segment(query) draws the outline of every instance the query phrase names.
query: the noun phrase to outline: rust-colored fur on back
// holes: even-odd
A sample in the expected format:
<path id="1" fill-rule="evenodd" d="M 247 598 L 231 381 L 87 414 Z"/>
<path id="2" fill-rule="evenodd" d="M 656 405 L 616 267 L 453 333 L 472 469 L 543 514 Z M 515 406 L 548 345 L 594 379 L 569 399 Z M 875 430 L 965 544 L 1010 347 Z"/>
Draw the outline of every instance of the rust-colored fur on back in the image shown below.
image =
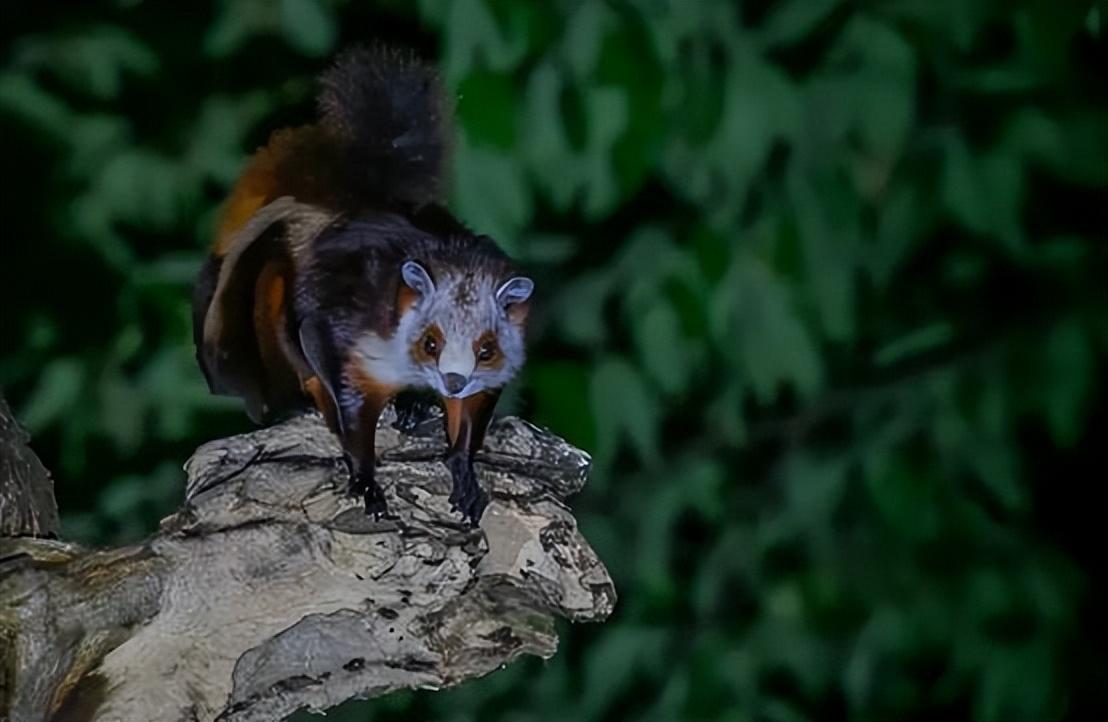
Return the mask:
<path id="1" fill-rule="evenodd" d="M 326 208 L 339 208 L 344 202 L 341 179 L 336 176 L 338 169 L 336 142 L 324 129 L 315 124 L 279 130 L 272 134 L 267 145 L 256 152 L 243 171 L 222 211 L 212 253 L 219 258 L 226 255 L 236 232 L 262 207 L 281 196 L 291 196 L 302 202 Z"/>

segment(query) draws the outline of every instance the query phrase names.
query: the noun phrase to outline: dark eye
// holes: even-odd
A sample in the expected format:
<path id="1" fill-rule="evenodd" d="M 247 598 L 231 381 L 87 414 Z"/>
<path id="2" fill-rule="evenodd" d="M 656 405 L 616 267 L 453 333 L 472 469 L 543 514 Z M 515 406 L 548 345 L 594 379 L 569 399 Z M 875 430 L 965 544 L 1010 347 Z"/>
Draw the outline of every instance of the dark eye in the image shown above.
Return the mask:
<path id="1" fill-rule="evenodd" d="M 424 337 L 423 344 L 424 351 L 430 356 L 437 356 L 439 352 L 439 345 L 433 334 L 428 334 Z"/>
<path id="2" fill-rule="evenodd" d="M 496 348 L 494 343 L 490 341 L 486 341 L 481 344 L 478 353 L 478 360 L 482 362 L 486 362 L 492 359 L 496 353 Z"/>

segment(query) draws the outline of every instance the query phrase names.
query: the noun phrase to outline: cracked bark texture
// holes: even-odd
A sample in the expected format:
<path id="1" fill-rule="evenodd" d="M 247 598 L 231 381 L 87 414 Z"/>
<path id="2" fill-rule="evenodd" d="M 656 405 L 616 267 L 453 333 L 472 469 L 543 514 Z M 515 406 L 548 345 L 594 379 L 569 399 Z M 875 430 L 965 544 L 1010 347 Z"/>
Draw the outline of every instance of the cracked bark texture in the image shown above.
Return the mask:
<path id="1" fill-rule="evenodd" d="M 53 483 L 47 471 L 28 445 L 29 437 L 14 418 L 5 400 L 0 396 L 0 537 L 17 536 L 55 536 L 59 530 L 59 520 L 53 493 Z"/>
<path id="2" fill-rule="evenodd" d="M 348 476 L 338 443 L 315 414 L 200 447 L 187 464 L 186 504 L 143 544 L 96 552 L 45 539 L 0 539 L 0 718 L 30 722 L 41 720 L 276 720 L 301 708 L 324 709 L 353 697 L 374 697 L 402 688 L 438 689 L 486 674 L 526 653 L 546 658 L 556 651 L 555 617 L 584 622 L 604 620 L 615 604 L 615 590 L 605 568 L 580 533 L 564 499 L 583 488 L 588 468 L 587 455 L 548 433 L 514 417 L 494 422 L 476 468 L 491 501 L 478 529 L 468 529 L 449 507 L 450 476 L 440 459 L 446 445 L 439 423 L 432 422 L 410 435 L 394 431 L 387 413 L 378 431 L 379 478 L 395 519 L 375 521 L 363 513 L 360 501 L 343 494 Z"/>

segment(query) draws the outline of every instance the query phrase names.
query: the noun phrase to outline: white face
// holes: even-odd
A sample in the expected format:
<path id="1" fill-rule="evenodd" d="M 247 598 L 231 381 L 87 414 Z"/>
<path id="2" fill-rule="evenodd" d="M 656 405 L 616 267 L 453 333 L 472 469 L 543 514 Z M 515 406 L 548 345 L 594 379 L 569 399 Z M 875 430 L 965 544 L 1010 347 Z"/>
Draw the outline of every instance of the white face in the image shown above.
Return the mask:
<path id="1" fill-rule="evenodd" d="M 407 387 L 429 388 L 446 398 L 462 398 L 483 390 L 501 388 L 519 373 L 525 358 L 522 322 L 514 320 L 508 309 L 529 299 L 533 285 L 530 279 L 517 277 L 497 286 L 496 280 L 475 274 L 445 275 L 435 284 L 419 263 L 410 262 L 404 266 L 404 282 L 418 293 L 417 300 L 401 315 L 396 332 L 391 339 L 382 339 L 373 334 L 367 335 L 358 346 L 367 373 L 381 382 Z"/>

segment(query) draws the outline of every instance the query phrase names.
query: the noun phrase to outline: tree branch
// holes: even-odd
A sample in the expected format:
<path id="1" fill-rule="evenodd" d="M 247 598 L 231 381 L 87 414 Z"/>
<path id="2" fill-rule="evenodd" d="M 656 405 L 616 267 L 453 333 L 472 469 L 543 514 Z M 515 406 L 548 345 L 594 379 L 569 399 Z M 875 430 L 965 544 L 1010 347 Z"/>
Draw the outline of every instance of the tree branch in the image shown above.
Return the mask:
<path id="1" fill-rule="evenodd" d="M 58 514 L 53 492 L 53 483 L 47 471 L 29 446 L 29 438 L 14 418 L 5 400 L 0 396 L 0 537 L 19 536 L 56 536 L 59 530 Z"/>
<path id="2" fill-rule="evenodd" d="M 344 495 L 347 473 L 338 443 L 313 414 L 249 434 L 206 444 L 189 460 L 186 504 L 143 544 L 110 551 L 88 551 L 57 542 L 24 539 L 0 541 L 0 617 L 0 687 L 6 712 L 13 720 L 274 720 L 305 707 L 322 710 L 352 697 L 373 697 L 403 688 L 442 688 L 485 674 L 525 653 L 549 658 L 557 648 L 553 620 L 596 621 L 608 617 L 616 596 L 608 573 L 582 536 L 563 500 L 584 485 L 589 457 L 565 442 L 518 419 L 502 419 L 492 426 L 477 468 L 492 500 L 478 530 L 467 529 L 449 508 L 450 477 L 440 459 L 445 443 L 438 425 L 428 435 L 402 435 L 385 420 L 378 431 L 379 477 L 396 520 L 376 521 L 363 514 L 360 501 Z"/>

